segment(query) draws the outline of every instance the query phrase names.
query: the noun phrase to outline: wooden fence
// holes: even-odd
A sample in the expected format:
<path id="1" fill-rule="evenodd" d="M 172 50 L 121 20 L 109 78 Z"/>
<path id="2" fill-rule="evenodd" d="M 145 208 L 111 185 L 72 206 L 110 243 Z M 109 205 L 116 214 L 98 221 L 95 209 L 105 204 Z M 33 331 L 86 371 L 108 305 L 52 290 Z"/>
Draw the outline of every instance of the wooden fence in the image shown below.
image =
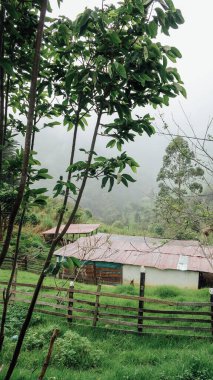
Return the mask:
<path id="1" fill-rule="evenodd" d="M 43 286 L 36 304 L 35 312 L 65 318 L 71 323 L 81 323 L 95 327 L 101 327 L 138 334 L 153 333 L 157 330 L 162 333 L 168 332 L 179 333 L 184 330 L 184 335 L 202 336 L 211 337 L 213 333 L 213 300 L 211 295 L 210 302 L 180 302 L 136 296 L 112 293 L 101 291 L 101 285 L 98 285 L 96 291 L 74 289 L 73 285 L 69 288 L 61 287 Z M 31 284 L 17 283 L 13 283 L 11 302 L 26 304 L 30 303 L 35 285 Z M 0 282 L 0 303 L 2 303 L 2 298 L 3 290 L 7 284 L 6 282 Z"/>
<path id="2" fill-rule="evenodd" d="M 20 270 L 33 272 L 31 273 L 40 273 L 43 267 L 44 261 L 43 259 L 36 259 L 32 257 L 25 255 L 23 255 L 19 257 L 17 261 L 17 268 Z M 11 270 L 13 263 L 13 258 L 11 257 L 6 257 L 3 263 L 2 268 L 2 269 L 6 269 Z"/>

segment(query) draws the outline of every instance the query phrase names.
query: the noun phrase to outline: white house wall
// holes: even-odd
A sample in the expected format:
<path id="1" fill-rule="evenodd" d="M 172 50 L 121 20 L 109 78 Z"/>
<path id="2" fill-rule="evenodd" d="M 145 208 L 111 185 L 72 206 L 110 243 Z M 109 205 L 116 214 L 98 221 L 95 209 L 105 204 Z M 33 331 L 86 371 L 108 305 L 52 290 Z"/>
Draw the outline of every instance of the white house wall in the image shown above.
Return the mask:
<path id="1" fill-rule="evenodd" d="M 147 267 L 145 268 L 146 274 L 146 286 L 153 286 L 170 285 L 179 287 L 184 288 L 191 288 L 198 289 L 199 272 L 186 271 L 174 270 L 162 270 L 154 268 Z M 130 283 L 133 279 L 135 284 L 139 284 L 140 280 L 140 266 L 128 265 L 123 265 L 123 283 Z"/>
<path id="2" fill-rule="evenodd" d="M 129 265 L 123 265 L 123 283 L 130 283 L 133 279 L 134 281 L 135 285 L 136 284 L 140 283 L 140 272 L 141 266 Z"/>

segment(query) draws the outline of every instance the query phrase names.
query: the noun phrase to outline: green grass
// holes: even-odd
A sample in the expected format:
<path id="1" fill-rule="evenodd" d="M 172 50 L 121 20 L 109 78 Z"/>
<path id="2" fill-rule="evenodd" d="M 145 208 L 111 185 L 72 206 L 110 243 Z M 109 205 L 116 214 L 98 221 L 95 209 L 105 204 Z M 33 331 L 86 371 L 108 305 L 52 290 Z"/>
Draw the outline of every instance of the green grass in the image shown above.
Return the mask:
<path id="1" fill-rule="evenodd" d="M 202 340 L 198 341 L 189 338 L 167 337 L 141 337 L 106 331 L 76 326 L 70 326 L 66 321 L 59 321 L 53 318 L 43 318 L 41 325 L 57 324 L 60 330 L 61 335 L 70 328 L 81 335 L 88 338 L 95 348 L 103 351 L 103 358 L 98 367 L 85 370 L 61 367 L 54 360 L 54 351 L 51 364 L 47 372 L 46 379 L 65 380 L 86 380 L 90 379 L 103 380 L 163 380 L 178 380 L 180 375 L 183 376 L 187 371 L 194 375 L 193 380 L 208 380 L 208 378 L 196 377 L 196 370 L 194 366 L 196 362 L 198 377 L 200 369 L 205 369 L 209 375 L 209 379 L 213 379 L 213 365 L 212 361 L 213 347 L 211 342 Z M 21 354 L 18 365 L 13 376 L 12 380 L 20 380 L 37 379 L 41 366 L 47 352 L 48 342 L 46 342 L 45 347 L 41 350 L 28 351 L 24 349 Z M 10 358 L 12 350 L 14 344 L 8 341 L 0 359 L 5 366 L 5 370 Z M 37 330 L 41 327 L 37 326 L 33 328 Z M 189 380 L 183 377 L 182 380 Z"/>
<path id="2" fill-rule="evenodd" d="M 102 328 L 95 328 L 74 323 L 72 325 L 62 318 L 41 315 L 38 319 L 34 320 L 28 332 L 38 332 L 42 329 L 47 329 L 51 325 L 58 326 L 61 336 L 70 329 L 78 333 L 83 337 L 87 337 L 95 349 L 102 351 L 103 355 L 97 367 L 85 370 L 77 368 L 66 368 L 59 364 L 53 357 L 45 379 L 54 380 L 160 380 L 213 380 L 213 363 L 212 359 L 213 349 L 212 341 L 208 339 L 197 339 L 189 337 L 183 337 L 183 332 L 175 336 L 155 333 L 151 336 L 141 336 L 127 334 L 106 329 L 104 323 L 98 323 Z M 30 351 L 24 346 L 12 380 L 20 380 L 37 379 L 48 348 L 48 339 L 44 337 L 44 348 Z M 183 290 L 172 287 L 148 287 L 145 292 L 146 297 L 178 301 L 209 301 L 208 289 L 196 290 Z M 11 357 L 15 343 L 10 336 L 18 334 L 21 315 L 25 313 L 24 307 L 7 317 L 13 331 L 7 335 L 4 349 L 0 356 L 0 368 L 3 363 L 2 379 Z M 103 285 L 102 290 L 119 294 L 130 294 L 137 295 L 139 291 L 138 287 L 124 286 L 111 287 Z M 106 297 L 102 297 L 102 302 L 113 304 L 129 306 L 136 306 L 134 301 Z M 38 276 L 27 272 L 18 272 L 18 281 L 28 283 L 36 283 Z M 75 284 L 78 289 L 96 290 L 96 285 Z M 45 281 L 45 285 L 55 286 L 55 280 L 49 276 Z M 9 273 L 3 270 L 0 274 L 1 280 L 7 280 Z M 94 301 L 95 296 L 82 295 L 78 297 Z M 57 280 L 57 285 L 62 286 L 66 280 Z M 166 308 L 162 304 L 158 308 Z M 68 281 L 65 286 L 69 285 Z"/>

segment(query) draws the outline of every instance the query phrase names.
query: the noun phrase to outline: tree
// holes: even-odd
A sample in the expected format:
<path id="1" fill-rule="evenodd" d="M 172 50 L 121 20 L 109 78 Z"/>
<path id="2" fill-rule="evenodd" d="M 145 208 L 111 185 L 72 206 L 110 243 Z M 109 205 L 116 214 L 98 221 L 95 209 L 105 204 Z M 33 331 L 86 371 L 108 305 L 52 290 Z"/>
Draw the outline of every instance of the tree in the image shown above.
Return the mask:
<path id="1" fill-rule="evenodd" d="M 168 234 L 178 238 L 183 238 L 188 236 L 191 231 L 199 232 L 202 222 L 202 217 L 204 217 L 204 210 L 199 196 L 203 190 L 202 181 L 203 183 L 204 170 L 194 162 L 194 153 L 190 149 L 187 141 L 181 137 L 175 137 L 171 142 L 166 149 L 166 153 L 163 158 L 163 165 L 157 177 L 157 180 L 160 188 L 156 202 L 156 210 L 159 222 L 163 224 Z"/>
<path id="2" fill-rule="evenodd" d="M 59 178 L 55 188 L 55 197 L 65 191 L 65 195 L 63 207 L 59 220 L 56 233 L 35 290 L 31 303 L 21 330 L 9 369 L 5 379 L 9 379 L 13 373 L 41 286 L 50 266 L 51 259 L 57 244 L 66 232 L 77 211 L 88 179 L 92 178 L 101 179 L 101 187 L 109 185 L 109 192 L 116 181 L 127 186 L 129 182 L 134 182 L 132 176 L 123 172 L 127 166 L 135 173 L 138 164 L 122 150 L 125 142 L 133 141 L 137 135 L 142 135 L 145 131 L 150 137 L 154 132 L 151 115 L 145 113 L 141 116 L 134 116 L 135 107 L 143 107 L 149 104 L 155 107 L 169 104 L 169 98 L 176 96 L 180 93 L 185 94 L 181 79 L 176 69 L 169 67 L 168 60 L 174 61 L 182 56 L 176 47 L 164 46 L 155 40 L 160 27 L 163 33 L 168 34 L 170 27 L 177 29 L 178 24 L 184 23 L 181 12 L 175 8 L 171 0 L 161 1 L 159 7 L 155 7 L 155 1 L 133 0 L 123 2 L 117 7 L 112 5 L 105 8 L 92 10 L 86 9 L 74 22 L 66 18 L 62 18 L 50 24 L 49 29 L 45 31 L 45 44 L 44 55 L 47 61 L 46 66 L 52 75 L 45 77 L 49 96 L 56 101 L 54 105 L 55 112 L 63 115 L 65 126 L 74 131 L 71 148 L 67 179 Z M 85 161 L 75 161 L 76 143 L 79 128 L 86 129 L 92 112 L 97 115 L 89 148 L 82 148 L 85 154 Z M 108 158 L 98 155 L 95 150 L 97 137 L 110 138 L 106 148 L 118 147 L 119 156 Z M 68 221 L 62 232 L 58 234 L 70 191 L 75 198 L 75 204 Z M 9 238 L 7 238 L 1 261 L 6 257 Z M 104 115 L 111 115 L 111 122 L 105 122 Z M 26 159 L 24 166 L 26 170 Z"/>
<path id="3" fill-rule="evenodd" d="M 160 118 L 162 122 L 163 126 L 163 130 L 160 128 L 158 128 L 158 134 L 163 135 L 169 136 L 172 140 L 175 137 L 183 137 L 189 144 L 194 153 L 194 157 L 192 159 L 195 163 L 202 167 L 208 176 L 212 177 L 213 173 L 213 157 L 211 153 L 212 148 L 213 136 L 213 118 L 210 119 L 207 125 L 202 134 L 203 135 L 198 134 L 191 122 L 182 105 L 180 105 L 182 113 L 185 118 L 189 130 L 188 132 L 183 128 L 181 126 L 177 121 L 173 119 L 173 125 L 169 125 L 165 120 L 163 114 L 160 114 Z M 212 193 L 212 185 L 206 179 L 206 182 Z M 178 129 L 178 135 L 173 132 L 173 126 Z"/>
<path id="4" fill-rule="evenodd" d="M 18 52 L 18 58 L 20 58 L 20 50 L 22 49 L 24 54 L 26 53 L 25 44 L 28 48 L 28 53 L 32 45 L 32 37 L 36 31 L 35 47 L 32 62 L 32 72 L 30 78 L 27 76 L 26 84 L 30 83 L 29 90 L 28 104 L 26 114 L 26 120 L 24 148 L 21 152 L 20 157 L 20 169 L 17 171 L 20 175 L 18 186 L 12 204 L 8 220 L 7 230 L 0 257 L 0 264 L 2 264 L 7 254 L 13 231 L 15 220 L 22 202 L 26 187 L 28 181 L 31 155 L 31 148 L 35 115 L 36 98 L 40 56 L 41 45 L 44 26 L 45 16 L 47 8 L 47 0 L 42 0 L 41 5 L 35 2 L 30 5 L 22 4 L 18 8 L 15 1 L 10 4 L 3 1 L 0 8 L 1 29 L 0 40 L 0 76 L 1 80 L 0 97 L 0 184 L 5 186 L 4 180 L 3 163 L 3 155 L 9 139 L 10 142 L 12 135 L 10 130 L 8 134 L 8 107 L 12 105 L 14 89 L 17 91 L 21 85 L 22 81 L 17 83 L 17 78 L 20 73 L 20 64 L 16 66 L 18 76 L 14 75 L 13 68 L 11 63 L 13 58 L 16 64 L 17 55 L 14 58 L 14 50 Z M 4 302 L 1 322 L 0 335 L 0 349 L 2 348 L 4 337 L 4 329 L 8 304 L 10 295 L 10 289 L 15 271 L 18 249 L 16 250 L 14 262 L 7 288 L 4 292 Z M 34 4 L 34 15 L 40 6 L 40 16 L 38 21 L 36 15 L 34 19 L 35 24 L 33 29 L 33 33 L 25 39 L 21 35 L 19 28 L 23 23 L 26 13 L 30 18 L 30 12 Z M 1 201 L 0 208 L 0 218 L 2 222 L 3 211 Z M 9 39 L 8 24 L 12 31 Z M 12 115 L 9 115 L 10 120 L 14 119 Z M 20 100 L 19 108 L 21 111 L 21 100 Z M 14 18 L 14 24 L 10 21 Z M 15 45 L 17 49 L 13 49 Z M 22 78 L 25 79 L 25 74 Z"/>

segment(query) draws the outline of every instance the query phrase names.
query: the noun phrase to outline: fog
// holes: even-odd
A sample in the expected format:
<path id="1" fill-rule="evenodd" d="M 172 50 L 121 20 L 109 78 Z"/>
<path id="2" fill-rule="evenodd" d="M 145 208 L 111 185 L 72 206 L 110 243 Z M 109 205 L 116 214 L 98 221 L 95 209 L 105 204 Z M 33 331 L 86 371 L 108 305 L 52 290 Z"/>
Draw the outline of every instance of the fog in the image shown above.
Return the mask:
<path id="1" fill-rule="evenodd" d="M 156 131 L 162 124 L 159 116 L 161 112 L 173 133 L 181 133 L 178 124 L 189 136 L 193 134 L 183 113 L 184 110 L 194 128 L 196 135 L 200 137 L 204 136 L 207 125 L 213 114 L 213 77 L 212 73 L 213 63 L 213 47 L 212 43 L 213 27 L 212 19 L 213 9 L 213 0 L 205 0 L 201 10 L 200 2 L 192 0 L 174 0 L 176 7 L 180 8 L 185 19 L 185 24 L 180 26 L 178 30 L 171 30 L 170 37 L 160 36 L 161 42 L 178 48 L 182 54 L 182 59 L 178 60 L 176 66 L 183 80 L 187 93 L 187 100 L 180 96 L 170 101 L 170 106 L 155 111 L 151 108 L 136 110 L 142 115 L 148 111 L 155 117 Z M 140 203 L 144 196 L 152 196 L 153 191 L 157 192 L 156 177 L 162 163 L 162 158 L 171 137 L 156 134 L 150 138 L 145 135 L 136 139 L 135 143 L 131 143 L 125 146 L 125 150 L 141 165 L 137 175 L 137 183 L 129 185 L 129 190 L 120 185 L 110 193 L 100 189 L 100 182 L 89 184 L 82 204 L 87 207 L 95 209 L 94 205 L 97 201 L 103 203 L 107 200 L 113 203 L 118 202 L 119 207 L 126 202 L 132 201 Z M 52 129 L 43 130 L 36 138 L 36 149 L 39 153 L 39 157 L 43 167 L 47 167 L 55 179 L 46 185 L 51 189 L 56 180 L 60 175 L 65 173 L 69 160 L 69 153 L 72 140 L 72 132 L 67 132 L 63 126 L 59 126 Z M 102 1 L 98 0 L 80 0 L 76 1 L 64 0 L 59 11 L 57 4 L 57 0 L 51 1 L 54 16 L 65 15 L 73 19 L 78 14 L 83 11 L 86 6 L 91 8 L 101 5 Z M 78 143 L 78 148 L 82 147 L 87 148 L 89 139 L 94 123 L 94 115 L 89 122 L 88 130 L 80 135 Z M 99 138 L 95 149 L 97 153 L 105 154 L 105 146 L 107 142 L 103 138 Z M 118 155 L 116 149 L 108 150 L 107 155 Z M 116 1 L 107 1 L 104 3 L 116 3 Z"/>

